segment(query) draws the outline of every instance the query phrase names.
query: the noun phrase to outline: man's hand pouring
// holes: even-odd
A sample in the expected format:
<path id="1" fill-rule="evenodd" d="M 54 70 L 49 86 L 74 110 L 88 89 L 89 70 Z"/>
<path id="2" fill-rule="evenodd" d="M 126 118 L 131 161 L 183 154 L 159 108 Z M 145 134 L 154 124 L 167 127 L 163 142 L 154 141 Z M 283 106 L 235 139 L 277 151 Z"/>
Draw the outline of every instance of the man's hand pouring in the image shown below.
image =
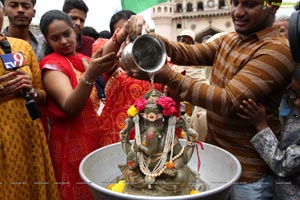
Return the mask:
<path id="1" fill-rule="evenodd" d="M 134 41 L 134 39 L 143 33 L 144 30 L 147 33 L 151 32 L 150 31 L 150 29 L 148 25 L 145 21 L 143 17 L 143 16 L 138 15 L 134 15 L 130 17 L 124 25 L 120 32 L 124 31 L 126 34 L 127 35 L 126 38 L 125 42 L 122 43 L 117 55 L 119 57 L 121 56 L 123 51 L 127 44 Z"/>

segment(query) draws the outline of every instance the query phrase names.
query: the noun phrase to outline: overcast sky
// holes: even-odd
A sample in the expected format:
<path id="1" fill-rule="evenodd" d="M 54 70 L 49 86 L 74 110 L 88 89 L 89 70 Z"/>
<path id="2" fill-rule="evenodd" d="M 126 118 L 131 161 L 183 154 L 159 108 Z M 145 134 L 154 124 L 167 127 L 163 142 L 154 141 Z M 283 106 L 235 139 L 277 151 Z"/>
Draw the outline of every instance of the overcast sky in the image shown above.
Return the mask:
<path id="1" fill-rule="evenodd" d="M 98 32 L 104 30 L 109 30 L 109 22 L 112 15 L 116 12 L 122 9 L 121 8 L 120 0 L 107 0 L 103 1 L 95 0 L 84 0 L 88 7 L 89 7 L 89 11 L 87 17 L 85 25 L 95 27 Z M 51 9 L 57 9 L 62 10 L 62 8 L 64 0 L 53 0 L 49 1 L 41 0 L 37 0 L 36 7 L 35 5 L 36 12 L 36 16 L 31 23 L 35 24 L 39 24 L 40 19 L 45 12 Z M 149 22 L 150 27 L 153 28 L 154 26 L 153 22 L 150 17 L 151 13 L 151 9 L 149 9 L 141 13 Z"/>
<path id="2" fill-rule="evenodd" d="M 85 25 L 94 27 L 98 32 L 105 30 L 109 30 L 109 22 L 112 15 L 117 11 L 121 10 L 120 0 L 106 0 L 102 1 L 94 0 L 84 0 L 89 8 L 89 10 Z M 40 19 L 43 14 L 48 10 L 53 9 L 57 9 L 61 10 L 64 0 L 53 0 L 49 1 L 41 0 L 37 0 L 36 8 L 36 16 L 31 23 L 35 24 L 39 24 Z M 297 1 L 295 0 L 283 0 L 283 2 L 287 2 L 281 7 L 285 7 L 278 10 L 278 15 L 289 15 L 295 10 L 291 6 L 292 3 Z M 146 20 L 150 27 L 150 28 L 154 28 L 154 24 L 151 18 L 151 8 L 139 14 L 144 16 Z M 145 0 L 140 0 L 143 1 Z"/>

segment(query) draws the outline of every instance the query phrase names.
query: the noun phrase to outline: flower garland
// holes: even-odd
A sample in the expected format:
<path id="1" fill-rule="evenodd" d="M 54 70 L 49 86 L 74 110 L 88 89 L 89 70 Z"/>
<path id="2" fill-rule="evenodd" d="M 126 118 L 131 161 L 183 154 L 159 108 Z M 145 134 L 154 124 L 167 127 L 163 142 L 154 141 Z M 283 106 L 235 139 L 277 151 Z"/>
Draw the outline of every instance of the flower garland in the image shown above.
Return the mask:
<path id="1" fill-rule="evenodd" d="M 159 105 L 163 108 L 163 111 L 162 112 L 164 116 L 170 116 L 175 114 L 176 112 L 176 105 L 172 98 L 166 96 L 162 96 L 158 98 L 156 102 Z"/>
<path id="2" fill-rule="evenodd" d="M 163 108 L 162 113 L 163 115 L 168 117 L 173 115 L 177 112 L 176 109 L 176 105 L 172 98 L 165 96 L 161 96 L 156 100 L 156 104 L 162 107 Z M 141 112 L 145 109 L 147 102 L 147 101 L 145 98 L 141 97 L 139 98 L 138 98 L 134 104 L 135 105 L 131 105 L 129 109 L 127 110 L 127 114 L 132 117 Z"/>

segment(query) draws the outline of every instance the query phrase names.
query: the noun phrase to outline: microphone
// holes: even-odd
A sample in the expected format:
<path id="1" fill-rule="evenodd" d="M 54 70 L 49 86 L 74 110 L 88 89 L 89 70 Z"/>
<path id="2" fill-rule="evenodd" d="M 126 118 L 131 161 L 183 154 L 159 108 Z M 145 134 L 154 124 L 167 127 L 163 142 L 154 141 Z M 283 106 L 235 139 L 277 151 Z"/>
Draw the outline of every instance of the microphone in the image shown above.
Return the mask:
<path id="1" fill-rule="evenodd" d="M 15 60 L 14 57 L 11 52 L 11 47 L 8 41 L 6 40 L 2 40 L 1 42 L 0 40 L 0 45 L 3 50 L 6 53 L 3 55 L 1 55 L 1 58 L 3 62 L 5 70 L 14 70 L 18 69 L 17 62 L 22 63 L 21 59 L 18 61 Z M 23 96 L 26 100 L 26 101 L 25 105 L 30 116 L 32 120 L 35 120 L 41 117 L 42 116 L 40 111 L 39 107 L 36 102 L 31 96 L 29 91 L 27 89 L 23 88 L 22 87 Z M 22 57 L 23 58 L 24 58 L 23 54 L 19 52 L 18 51 L 17 55 Z"/>
<path id="2" fill-rule="evenodd" d="M 25 106 L 26 106 L 28 112 L 32 120 L 34 120 L 40 118 L 42 116 L 38 105 L 34 99 L 33 99 L 29 93 L 30 92 L 26 89 L 22 88 L 22 91 L 24 95 L 24 97 L 26 100 Z"/>

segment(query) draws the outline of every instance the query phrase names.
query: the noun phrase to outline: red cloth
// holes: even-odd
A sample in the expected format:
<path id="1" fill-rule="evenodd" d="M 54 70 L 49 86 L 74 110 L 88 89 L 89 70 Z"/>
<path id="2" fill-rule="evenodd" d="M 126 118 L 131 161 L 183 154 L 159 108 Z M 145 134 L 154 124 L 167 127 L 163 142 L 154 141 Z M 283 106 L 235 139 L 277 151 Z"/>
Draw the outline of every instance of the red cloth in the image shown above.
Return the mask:
<path id="1" fill-rule="evenodd" d="M 55 172 L 56 178 L 59 184 L 59 188 L 63 199 L 86 199 L 84 200 L 93 199 L 87 185 L 81 184 L 82 180 L 79 174 L 79 165 L 83 158 L 89 153 L 99 148 L 99 143 L 100 133 L 98 127 L 101 125 L 91 100 L 89 99 L 79 115 L 73 118 L 68 117 L 60 108 L 52 98 L 48 96 L 47 105 L 42 109 L 47 113 L 42 113 L 51 118 L 52 123 L 49 141 L 49 147 Z M 75 88 L 78 84 L 78 79 L 84 70 L 81 60 L 85 56 L 81 54 L 76 54 L 76 56 L 69 56 L 67 57 L 75 68 L 71 66 L 65 57 L 56 53 L 52 53 L 43 58 L 40 63 L 41 69 L 44 70 L 57 70 L 62 72 L 69 77 L 72 87 Z M 45 66 L 45 64 L 53 64 L 50 66 Z"/>

